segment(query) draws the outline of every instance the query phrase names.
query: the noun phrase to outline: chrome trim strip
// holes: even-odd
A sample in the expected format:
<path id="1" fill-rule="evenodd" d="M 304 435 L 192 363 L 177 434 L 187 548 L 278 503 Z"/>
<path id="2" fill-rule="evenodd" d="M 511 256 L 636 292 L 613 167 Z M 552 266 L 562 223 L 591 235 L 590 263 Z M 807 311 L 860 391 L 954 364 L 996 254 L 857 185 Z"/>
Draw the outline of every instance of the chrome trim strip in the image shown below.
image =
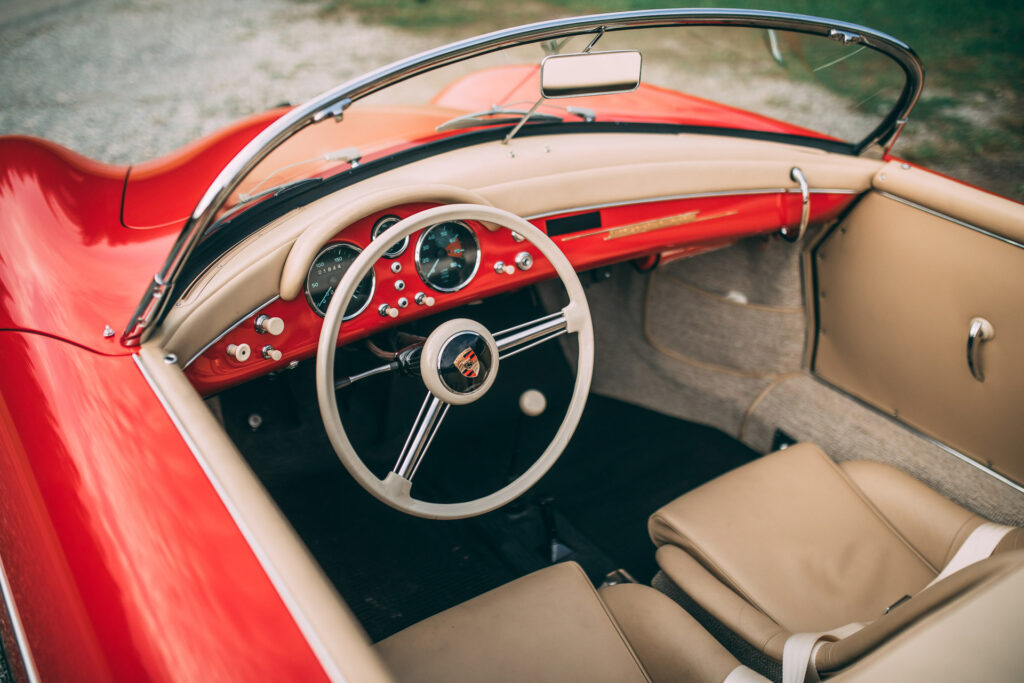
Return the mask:
<path id="1" fill-rule="evenodd" d="M 787 193 L 801 193 L 800 188 L 780 188 L 762 188 L 746 190 L 728 190 L 697 193 L 661 196 L 634 200 L 627 200 L 567 208 L 524 217 L 525 220 L 538 220 L 567 213 L 571 213 L 619 207 L 619 206 L 638 205 L 668 201 L 717 197 Z M 809 194 L 834 194 L 855 195 L 861 193 L 855 190 L 824 188 L 823 189 L 811 188 Z"/>
<path id="2" fill-rule="evenodd" d="M 183 370 L 190 366 L 195 360 L 215 344 L 225 337 L 228 333 L 235 329 L 248 318 L 266 306 L 280 298 L 278 294 L 251 310 L 232 324 L 204 346 L 191 357 L 182 367 Z"/>
<path id="3" fill-rule="evenodd" d="M 880 195 L 916 209 L 923 211 L 932 215 L 946 220 L 971 230 L 1013 246 L 1020 248 L 1024 248 L 1024 244 L 1003 236 L 991 232 L 987 230 L 940 212 L 884 191 L 879 191 Z"/>
<path id="4" fill-rule="evenodd" d="M 14 637 L 17 644 L 23 667 L 30 683 L 38 683 L 39 677 L 35 664 L 14 599 L 12 590 L 1 557 L 0 560 L 0 590 L 9 618 Z"/>
<path id="5" fill-rule="evenodd" d="M 272 562 L 268 553 L 260 545 L 245 519 L 223 487 L 215 472 L 203 456 L 200 450 L 146 367 L 139 354 L 134 354 L 133 359 L 147 383 L 157 398 L 213 487 L 280 597 L 327 675 L 333 681 L 343 681 L 347 680 L 333 660 L 318 634 L 300 609 L 297 601 L 288 589 L 283 579 Z"/>
<path id="6" fill-rule="evenodd" d="M 897 63 L 907 76 L 899 99 L 890 112 L 866 138 L 855 145 L 854 150 L 859 154 L 876 145 L 888 147 L 919 98 L 923 85 L 923 69 L 917 56 L 908 45 L 889 35 L 859 25 L 811 16 L 759 10 L 716 9 L 690 9 L 628 11 L 552 20 L 501 30 L 438 47 L 382 67 L 328 90 L 285 114 L 253 138 L 221 171 L 196 205 L 160 270 L 156 273 L 127 324 L 120 341 L 127 346 L 136 346 L 142 343 L 164 319 L 176 284 L 186 262 L 208 227 L 214 223 L 217 213 L 244 178 L 275 149 L 297 132 L 330 116 L 339 121 L 351 103 L 389 86 L 426 72 L 502 49 L 566 36 L 627 29 L 676 26 L 735 26 L 765 29 L 787 29 L 828 38 L 838 31 L 857 35 L 861 44 L 881 52 Z"/>
<path id="7" fill-rule="evenodd" d="M 874 413 L 885 418 L 899 427 L 983 472 L 1019 492 L 1024 494 L 1024 485 L 1019 484 L 963 453 L 893 416 L 827 380 L 814 371 L 810 371 L 811 377 Z"/>

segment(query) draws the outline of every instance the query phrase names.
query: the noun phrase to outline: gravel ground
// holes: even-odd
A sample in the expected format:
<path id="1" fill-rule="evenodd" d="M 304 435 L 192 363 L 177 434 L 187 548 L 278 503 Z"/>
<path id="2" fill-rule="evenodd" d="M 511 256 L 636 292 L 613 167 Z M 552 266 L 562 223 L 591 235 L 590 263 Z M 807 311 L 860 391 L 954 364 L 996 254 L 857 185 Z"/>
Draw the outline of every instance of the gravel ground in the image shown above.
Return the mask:
<path id="1" fill-rule="evenodd" d="M 316 5 L 283 0 L 0 0 L 0 134 L 28 134 L 54 140 L 87 156 L 113 163 L 136 162 L 161 155 L 240 118 L 286 101 L 297 103 L 354 76 L 444 41 L 386 27 L 367 26 L 350 19 L 320 18 Z"/>

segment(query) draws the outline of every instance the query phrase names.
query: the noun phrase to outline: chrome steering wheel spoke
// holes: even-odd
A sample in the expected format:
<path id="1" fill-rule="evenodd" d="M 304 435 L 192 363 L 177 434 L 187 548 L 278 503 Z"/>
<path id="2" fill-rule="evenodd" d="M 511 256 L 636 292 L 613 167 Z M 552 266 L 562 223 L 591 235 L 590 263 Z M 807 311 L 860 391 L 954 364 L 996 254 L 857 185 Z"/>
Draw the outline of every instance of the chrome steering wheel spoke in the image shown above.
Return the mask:
<path id="1" fill-rule="evenodd" d="M 496 333 L 494 337 L 499 353 L 499 359 L 503 360 L 567 333 L 568 329 L 568 323 L 564 309 L 559 311 Z"/>
<path id="2" fill-rule="evenodd" d="M 421 407 L 392 472 L 407 480 L 411 481 L 451 405 L 447 403 L 428 392 Z"/>

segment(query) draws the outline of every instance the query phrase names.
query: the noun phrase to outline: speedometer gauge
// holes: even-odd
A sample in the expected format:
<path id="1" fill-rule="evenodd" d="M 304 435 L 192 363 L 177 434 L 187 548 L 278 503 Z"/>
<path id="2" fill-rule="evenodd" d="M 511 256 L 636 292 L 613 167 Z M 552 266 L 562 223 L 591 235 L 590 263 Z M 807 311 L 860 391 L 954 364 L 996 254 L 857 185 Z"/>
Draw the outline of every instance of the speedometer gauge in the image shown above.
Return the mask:
<path id="1" fill-rule="evenodd" d="M 432 226 L 422 233 L 416 247 L 416 265 L 419 275 L 429 287 L 442 292 L 454 292 L 465 286 L 475 274 L 479 265 L 479 244 L 473 231 L 463 222 L 451 221 Z"/>
<path id="2" fill-rule="evenodd" d="M 345 243 L 334 243 L 328 245 L 318 253 L 307 274 L 305 289 L 308 302 L 313 309 L 320 317 L 324 317 L 328 306 L 340 281 L 361 251 L 358 247 Z M 346 309 L 343 319 L 348 320 L 362 312 L 368 305 L 372 296 L 375 283 L 375 278 L 372 268 L 358 285 Z"/>

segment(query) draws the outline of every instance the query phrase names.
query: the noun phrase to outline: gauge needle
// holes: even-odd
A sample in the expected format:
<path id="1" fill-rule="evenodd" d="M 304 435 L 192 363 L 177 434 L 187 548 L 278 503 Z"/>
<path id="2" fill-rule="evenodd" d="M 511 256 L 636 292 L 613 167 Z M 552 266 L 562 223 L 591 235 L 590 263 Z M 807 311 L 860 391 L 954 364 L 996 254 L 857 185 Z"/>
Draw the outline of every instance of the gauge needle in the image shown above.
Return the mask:
<path id="1" fill-rule="evenodd" d="M 319 303 L 319 308 L 324 309 L 331 296 L 333 292 L 333 285 L 325 292 Z"/>
<path id="2" fill-rule="evenodd" d="M 434 273 L 440 262 L 439 260 L 435 260 L 432 266 L 427 275 L 427 278 L 430 278 Z"/>

